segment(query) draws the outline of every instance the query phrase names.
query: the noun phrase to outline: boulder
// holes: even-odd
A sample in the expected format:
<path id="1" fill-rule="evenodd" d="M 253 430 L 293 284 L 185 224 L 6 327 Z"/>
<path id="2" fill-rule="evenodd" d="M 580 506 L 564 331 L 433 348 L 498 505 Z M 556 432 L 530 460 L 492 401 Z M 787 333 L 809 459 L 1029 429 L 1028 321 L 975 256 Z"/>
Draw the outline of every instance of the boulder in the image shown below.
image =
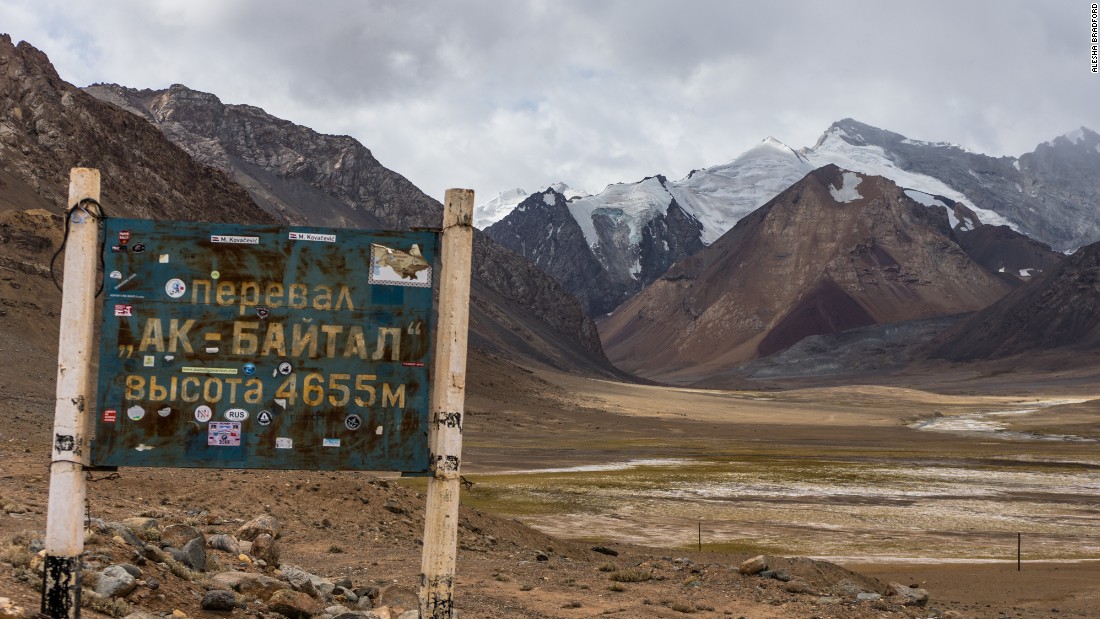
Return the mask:
<path id="1" fill-rule="evenodd" d="M 419 603 L 418 592 L 409 587 L 398 585 L 391 585 L 382 590 L 377 603 L 380 606 L 386 606 L 393 610 L 398 610 L 402 611 L 419 608 Z"/>
<path id="2" fill-rule="evenodd" d="M 200 572 L 205 571 L 206 561 L 206 554 L 204 541 L 201 536 L 190 540 L 182 547 L 182 561 L 187 567 Z"/>
<path id="3" fill-rule="evenodd" d="M 107 568 L 97 574 L 94 590 L 96 593 L 104 597 L 124 597 L 133 591 L 137 586 L 136 579 L 120 566 L 116 565 Z"/>
<path id="4" fill-rule="evenodd" d="M 251 550 L 251 554 L 254 559 L 263 561 L 269 564 L 276 565 L 278 564 L 280 553 L 279 548 L 273 536 L 269 534 L 264 533 L 259 535 L 252 541 Z"/>
<path id="5" fill-rule="evenodd" d="M 204 610 L 215 611 L 231 611 L 235 608 L 242 606 L 237 596 L 233 591 L 221 589 L 215 589 L 206 592 L 200 603 L 200 608 Z"/>
<path id="6" fill-rule="evenodd" d="M 164 528 L 161 534 L 160 540 L 162 545 L 179 549 L 183 549 L 185 545 L 193 539 L 204 539 L 203 533 L 196 528 L 189 525 L 179 524 L 175 524 Z"/>
<path id="7" fill-rule="evenodd" d="M 141 517 L 130 517 L 123 520 L 121 523 L 135 533 L 140 535 L 143 531 L 156 530 L 158 529 L 158 522 L 155 518 Z"/>
<path id="8" fill-rule="evenodd" d="M 767 569 L 767 560 L 762 554 L 743 561 L 739 567 L 739 573 L 746 575 L 752 575 L 757 574 Z"/>
<path id="9" fill-rule="evenodd" d="M 240 544 L 236 538 L 231 535 L 223 534 L 216 534 L 211 536 L 207 540 L 207 546 L 212 549 L 226 552 L 235 556 L 241 554 Z"/>
<path id="10" fill-rule="evenodd" d="M 248 541 L 254 541 L 258 535 L 265 534 L 269 535 L 273 538 L 277 538 L 281 532 L 282 526 L 280 522 L 273 516 L 269 514 L 263 514 L 244 524 L 238 530 L 236 536 L 239 540 Z"/>
<path id="11" fill-rule="evenodd" d="M 277 612 L 291 619 L 308 619 L 322 611 L 322 606 L 317 600 L 304 593 L 288 589 L 281 589 L 273 594 L 267 601 L 267 609 L 272 612 Z"/>
<path id="12" fill-rule="evenodd" d="M 261 574 L 242 572 L 223 572 L 214 575 L 210 580 L 215 587 L 236 591 L 250 598 L 259 598 L 263 600 L 269 600 L 277 591 L 290 589 L 290 585 L 280 580 Z"/>
<path id="13" fill-rule="evenodd" d="M 296 565 L 282 564 L 279 568 L 286 580 L 294 590 L 303 592 L 312 597 L 319 597 L 319 592 L 310 577 L 312 575 Z"/>

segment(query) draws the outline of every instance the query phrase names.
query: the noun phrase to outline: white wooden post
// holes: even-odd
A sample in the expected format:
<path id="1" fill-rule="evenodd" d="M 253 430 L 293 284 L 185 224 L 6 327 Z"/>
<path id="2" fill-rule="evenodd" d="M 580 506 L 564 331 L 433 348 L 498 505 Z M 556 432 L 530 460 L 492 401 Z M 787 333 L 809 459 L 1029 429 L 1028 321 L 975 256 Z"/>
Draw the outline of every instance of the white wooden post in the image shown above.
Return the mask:
<path id="1" fill-rule="evenodd" d="M 473 229 L 472 224 L 474 191 L 466 189 L 450 189 L 445 192 L 441 256 L 440 292 L 430 405 L 429 445 L 432 462 L 432 474 L 428 482 L 420 595 L 420 618 L 425 619 L 452 619 L 454 578 L 457 549 L 460 466 L 466 370 Z"/>
<path id="2" fill-rule="evenodd" d="M 70 175 L 68 236 L 64 260 L 64 278 L 60 326 L 55 412 L 45 548 L 46 552 L 41 609 L 42 613 L 55 619 L 78 619 L 80 615 L 81 561 L 86 489 L 84 466 L 88 464 L 91 399 L 89 382 L 93 349 L 94 307 L 100 188 L 100 173 L 97 169 L 73 168 Z M 95 200 L 95 205 L 81 206 L 83 200 Z"/>

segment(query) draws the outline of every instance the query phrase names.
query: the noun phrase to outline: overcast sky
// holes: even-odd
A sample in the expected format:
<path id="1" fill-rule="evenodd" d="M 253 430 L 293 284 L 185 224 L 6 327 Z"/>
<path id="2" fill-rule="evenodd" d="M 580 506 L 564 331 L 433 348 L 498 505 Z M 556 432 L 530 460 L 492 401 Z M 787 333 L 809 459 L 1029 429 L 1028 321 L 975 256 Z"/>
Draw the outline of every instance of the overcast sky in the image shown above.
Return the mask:
<path id="1" fill-rule="evenodd" d="M 557 180 L 593 193 L 614 182 L 630 182 L 658 173 L 677 180 L 693 169 L 725 163 L 770 134 L 794 148 L 812 145 L 829 124 L 846 116 L 917 139 L 960 143 L 980 153 L 1015 156 L 1082 125 L 1100 132 L 1100 75 L 1091 73 L 1090 0 L 1022 0 L 886 2 L 877 0 L 781 1 L 517 0 L 468 1 L 132 0 L 0 0 L 0 30 L 46 51 L 64 79 L 79 86 L 106 81 L 138 88 L 164 88 L 176 82 L 218 95 L 225 103 L 247 103 L 320 132 L 351 135 L 370 148 L 378 160 L 438 199 L 447 187 L 474 187 L 478 204 L 514 186 L 533 192 Z"/>

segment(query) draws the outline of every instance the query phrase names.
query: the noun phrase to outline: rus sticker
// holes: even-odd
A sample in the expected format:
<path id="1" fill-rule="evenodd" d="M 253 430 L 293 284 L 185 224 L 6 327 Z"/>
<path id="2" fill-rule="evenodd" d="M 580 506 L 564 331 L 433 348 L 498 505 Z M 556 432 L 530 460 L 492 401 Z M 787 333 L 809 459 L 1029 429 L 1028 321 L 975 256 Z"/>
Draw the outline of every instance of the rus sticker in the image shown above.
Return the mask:
<path id="1" fill-rule="evenodd" d="M 235 408 L 224 411 L 226 412 L 224 413 L 226 420 L 236 422 L 242 422 L 248 419 L 249 413 L 246 409 Z"/>
<path id="2" fill-rule="evenodd" d="M 168 281 L 165 286 L 165 291 L 168 296 L 175 299 L 182 297 L 185 293 L 187 288 L 185 283 L 180 278 L 173 278 Z"/>

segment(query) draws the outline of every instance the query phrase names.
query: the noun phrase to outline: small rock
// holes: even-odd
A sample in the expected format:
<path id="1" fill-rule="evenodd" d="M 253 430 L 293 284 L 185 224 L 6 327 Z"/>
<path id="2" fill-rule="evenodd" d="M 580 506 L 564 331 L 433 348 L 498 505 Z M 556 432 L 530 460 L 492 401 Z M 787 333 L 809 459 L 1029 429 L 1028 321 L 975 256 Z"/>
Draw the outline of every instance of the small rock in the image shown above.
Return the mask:
<path id="1" fill-rule="evenodd" d="M 140 533 L 143 531 L 158 529 L 158 522 L 155 518 L 141 517 L 131 517 L 129 518 L 125 518 L 121 523 L 129 528 L 136 533 Z"/>
<path id="2" fill-rule="evenodd" d="M 929 595 L 927 591 L 923 589 L 910 587 L 896 582 L 890 582 L 888 589 L 891 594 L 901 598 L 900 603 L 904 606 L 925 606 L 929 599 Z"/>
<path id="3" fill-rule="evenodd" d="M 234 592 L 227 590 L 214 589 L 206 592 L 200 603 L 200 608 L 204 610 L 217 611 L 231 611 L 241 605 Z"/>
<path id="4" fill-rule="evenodd" d="M 834 585 L 828 590 L 831 594 L 850 599 L 854 598 L 863 591 L 860 587 L 850 580 L 844 579 Z"/>
<path id="5" fill-rule="evenodd" d="M 391 585 L 382 591 L 378 601 L 378 605 L 388 607 L 392 610 L 399 609 L 402 611 L 410 609 L 415 609 L 419 608 L 419 599 L 416 591 L 408 587 L 397 585 Z"/>
<path id="6" fill-rule="evenodd" d="M 353 590 L 353 585 L 352 581 L 350 577 L 342 577 L 333 581 L 334 586 L 344 588 L 349 590 Z"/>
<path id="7" fill-rule="evenodd" d="M 175 524 L 164 528 L 160 539 L 162 546 L 166 546 L 179 549 L 183 549 L 186 544 L 195 538 L 204 539 L 203 533 L 196 528 L 188 525 L 180 524 Z"/>
<path id="8" fill-rule="evenodd" d="M 784 590 L 790 593 L 813 594 L 814 590 L 805 582 L 798 580 L 792 580 L 784 585 Z"/>
<path id="9" fill-rule="evenodd" d="M 374 604 L 370 597 L 364 595 L 358 597 L 358 600 L 355 604 L 355 610 L 370 610 L 374 608 Z"/>
<path id="10" fill-rule="evenodd" d="M 267 602 L 267 609 L 284 615 L 290 619 L 308 619 L 322 610 L 320 603 L 305 593 L 288 589 L 282 589 L 274 593 Z"/>
<path id="11" fill-rule="evenodd" d="M 331 615 L 335 617 L 342 614 L 352 612 L 346 606 L 340 605 L 335 605 L 324 608 L 324 614 Z"/>
<path id="12" fill-rule="evenodd" d="M 265 561 L 270 564 L 278 564 L 280 554 L 278 546 L 273 536 L 266 533 L 261 533 L 252 541 L 251 554 L 254 559 Z"/>
<path id="13" fill-rule="evenodd" d="M 354 593 L 361 599 L 364 598 L 368 598 L 371 600 L 377 600 L 381 592 L 379 587 L 371 585 L 354 589 Z"/>
<path id="14" fill-rule="evenodd" d="M 136 579 L 120 566 L 117 565 L 109 567 L 98 573 L 94 588 L 95 592 L 104 597 L 124 597 L 133 591 L 137 586 Z"/>
<path id="15" fill-rule="evenodd" d="M 593 546 L 592 551 L 602 554 L 615 557 L 619 555 L 618 551 L 612 549 L 604 546 Z"/>
<path id="16" fill-rule="evenodd" d="M 385 509 L 393 513 L 400 515 L 408 515 L 408 510 L 402 506 L 400 504 L 396 499 L 390 498 L 392 499 L 387 500 L 384 506 Z"/>
<path id="17" fill-rule="evenodd" d="M 212 549 L 227 552 L 233 555 L 237 555 L 241 554 L 240 544 L 236 538 L 230 535 L 224 534 L 215 534 L 208 538 L 207 545 Z"/>
<path id="18" fill-rule="evenodd" d="M 791 580 L 790 574 L 785 570 L 780 569 L 778 570 L 764 570 L 758 574 L 762 578 L 773 579 L 782 582 L 787 582 Z"/>
<path id="19" fill-rule="evenodd" d="M 122 619 L 163 619 L 160 615 L 142 610 L 138 610 L 127 615 Z"/>
<path id="20" fill-rule="evenodd" d="M 280 522 L 273 516 L 269 514 L 263 514 L 246 523 L 239 528 L 236 535 L 238 540 L 247 541 L 254 541 L 260 534 L 265 534 L 269 535 L 273 538 L 277 538 L 281 532 L 282 526 Z"/>
<path id="21" fill-rule="evenodd" d="M 142 577 L 142 570 L 136 566 L 128 563 L 121 563 L 117 565 L 124 569 L 128 573 L 136 579 Z"/>
<path id="22" fill-rule="evenodd" d="M 22 619 L 24 615 L 24 609 L 12 602 L 10 598 L 4 597 L 0 597 L 0 619 Z"/>
<path id="23" fill-rule="evenodd" d="M 859 601 L 876 601 L 882 598 L 881 594 L 876 593 L 872 592 L 861 592 L 856 595 L 856 599 Z"/>
<path id="24" fill-rule="evenodd" d="M 817 599 L 816 603 L 820 605 L 833 605 L 842 603 L 843 599 L 839 597 L 835 596 L 822 596 Z"/>
<path id="25" fill-rule="evenodd" d="M 212 584 L 219 588 L 230 589 L 246 596 L 250 599 L 255 598 L 266 600 L 279 590 L 289 590 L 291 586 L 280 580 L 261 574 L 242 572 L 223 572 L 214 575 L 211 579 Z"/>
<path id="26" fill-rule="evenodd" d="M 757 574 L 767 569 L 767 560 L 762 554 L 743 561 L 739 567 L 739 573 L 746 575 L 750 575 Z"/>
<path id="27" fill-rule="evenodd" d="M 419 619 L 419 610 L 410 610 L 401 614 L 398 619 Z"/>
<path id="28" fill-rule="evenodd" d="M 150 577 L 145 580 L 145 585 L 148 589 L 153 590 L 159 589 L 160 585 L 159 581 L 155 578 Z"/>
<path id="29" fill-rule="evenodd" d="M 310 574 L 301 568 L 297 566 L 289 564 L 283 564 L 278 567 L 286 580 L 294 590 L 303 592 L 312 597 L 319 597 L 319 593 L 316 587 L 310 578 Z"/>

